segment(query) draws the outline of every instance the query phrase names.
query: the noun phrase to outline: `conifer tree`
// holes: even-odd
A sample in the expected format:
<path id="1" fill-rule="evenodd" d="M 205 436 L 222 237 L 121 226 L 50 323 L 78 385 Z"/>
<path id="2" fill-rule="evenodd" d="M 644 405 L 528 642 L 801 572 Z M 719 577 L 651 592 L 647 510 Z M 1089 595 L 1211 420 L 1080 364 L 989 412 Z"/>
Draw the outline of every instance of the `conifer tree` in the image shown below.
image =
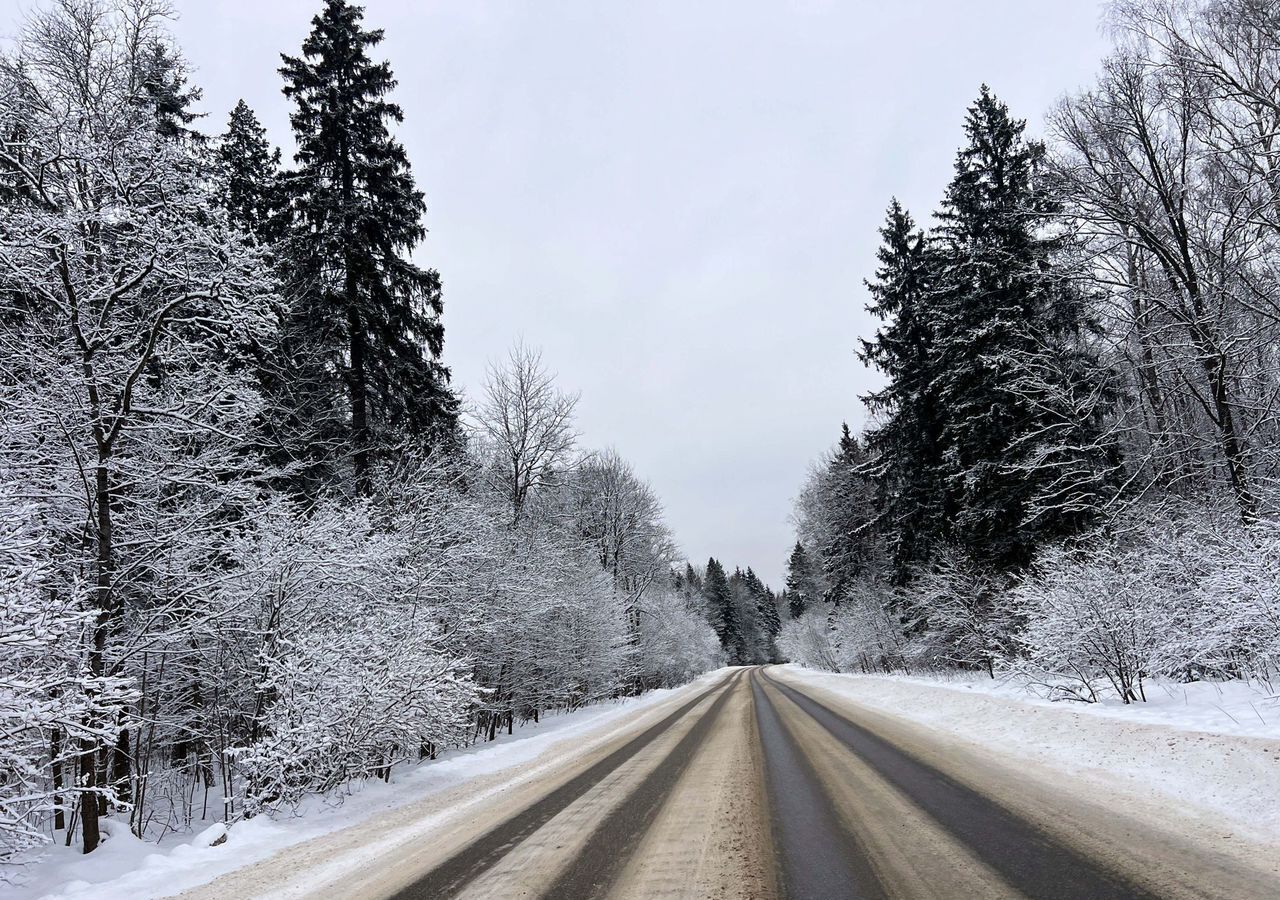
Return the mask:
<path id="1" fill-rule="evenodd" d="M 149 40 L 139 54 L 134 73 L 150 112 L 155 116 L 157 134 L 167 138 L 187 137 L 201 142 L 204 138 L 188 127 L 203 115 L 192 111 L 191 106 L 202 98 L 202 90 L 189 84 L 186 63 L 167 42 L 157 39 Z"/>
<path id="2" fill-rule="evenodd" d="M 843 424 L 836 455 L 830 460 L 827 479 L 831 496 L 829 500 L 830 510 L 824 545 L 820 548 L 824 578 L 829 586 L 827 592 L 828 596 L 838 601 L 855 580 L 873 575 L 882 566 L 881 536 L 876 529 L 879 517 L 876 508 L 875 485 L 870 476 L 872 469 L 869 453 L 850 431 L 847 424 Z"/>
<path id="3" fill-rule="evenodd" d="M 786 583 L 786 592 L 789 602 L 789 608 L 792 618 L 798 618 L 814 603 L 822 599 L 822 593 L 818 586 L 811 559 L 803 544 L 797 541 L 788 559 L 788 571 Z"/>
<path id="4" fill-rule="evenodd" d="M 885 322 L 871 341 L 862 340 L 859 355 L 863 362 L 879 369 L 888 379 L 884 388 L 861 397 L 871 412 L 879 416 L 879 424 L 865 432 L 866 449 L 872 458 L 882 530 L 887 537 L 896 579 L 905 580 L 913 567 L 927 559 L 940 537 L 946 511 L 941 469 L 944 408 L 937 394 L 935 347 L 937 327 L 932 290 L 936 256 L 906 210 L 894 199 L 880 232 L 882 240 L 875 279 L 866 283 L 873 300 L 866 309 Z"/>
<path id="5" fill-rule="evenodd" d="M 782 628 L 776 604 L 776 597 L 759 579 L 749 566 L 744 577 L 744 582 L 754 600 L 753 616 L 757 626 L 761 657 L 758 661 L 772 661 L 776 655 L 772 644 Z"/>
<path id="6" fill-rule="evenodd" d="M 934 343 L 933 388 L 946 416 L 942 431 L 945 513 L 955 540 L 975 558 L 1003 567 L 1026 564 L 1039 541 L 1081 529 L 1093 511 L 1046 508 L 1042 498 L 1047 482 L 1057 476 L 1036 452 L 1041 437 L 1072 412 L 1053 408 L 1076 393 L 1094 394 L 1103 372 L 1082 346 L 1063 356 L 1063 342 L 1082 331 L 1081 306 L 1057 267 L 1055 256 L 1062 244 L 1046 227 L 1060 208 L 1042 178 L 1044 146 L 1024 139 L 1024 125 L 984 86 L 965 119 L 966 144 L 959 152 L 940 216 L 935 250 L 940 258 L 930 316 Z M 1084 468 L 1086 479 L 1101 491 L 1108 472 L 1114 471 L 1114 452 L 1097 432 L 1097 420 L 1083 424 L 1073 463 Z M 1046 370 L 1053 389 L 1038 398 L 1015 385 L 1030 370 Z"/>
<path id="7" fill-rule="evenodd" d="M 767 587 L 761 602 L 761 620 L 771 638 L 776 638 L 781 629 L 781 617 L 779 611 L 780 597 Z"/>
<path id="8" fill-rule="evenodd" d="M 401 435 L 436 443 L 453 435 L 458 403 L 449 388 L 449 371 L 438 361 L 443 345 L 441 284 L 437 272 L 415 266 L 409 255 L 424 237 L 424 196 L 416 187 L 404 148 L 390 135 L 390 126 L 402 121 L 401 108 L 386 98 L 396 84 L 388 62 L 373 62 L 368 53 L 383 40 L 383 32 L 362 27 L 363 10 L 343 0 L 326 0 L 298 57 L 283 56 L 284 92 L 296 105 L 290 117 L 298 147 L 292 199 L 297 220 L 289 250 L 309 291 L 302 315 L 312 333 L 329 337 L 334 369 L 342 375 L 349 405 L 349 433 L 357 490 L 368 491 L 370 465 L 376 447 Z"/>
<path id="9" fill-rule="evenodd" d="M 691 563 L 686 562 L 686 568 L 683 578 L 685 585 L 701 590 L 702 585 L 702 579 L 694 568 Z"/>
<path id="10" fill-rule="evenodd" d="M 282 203 L 279 171 L 281 156 L 279 148 L 272 148 L 266 138 L 266 132 L 253 111 L 242 98 L 231 112 L 227 129 L 218 145 L 217 153 L 223 180 L 221 196 L 232 222 L 264 243 L 269 243 L 278 237 Z"/>
<path id="11" fill-rule="evenodd" d="M 721 564 L 713 557 L 708 560 L 702 587 L 712 626 L 720 640 L 721 646 L 731 654 L 740 643 L 740 630 L 727 577 Z"/>

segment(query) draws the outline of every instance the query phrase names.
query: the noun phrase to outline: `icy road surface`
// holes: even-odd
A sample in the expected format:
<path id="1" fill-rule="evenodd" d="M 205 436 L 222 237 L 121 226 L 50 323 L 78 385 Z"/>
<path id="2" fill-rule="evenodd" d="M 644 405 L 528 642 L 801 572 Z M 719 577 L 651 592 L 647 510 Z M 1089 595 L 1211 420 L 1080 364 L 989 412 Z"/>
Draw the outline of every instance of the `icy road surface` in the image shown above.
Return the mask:
<path id="1" fill-rule="evenodd" d="M 791 668 L 741 669 L 641 710 L 626 727 L 566 741 L 552 758 L 470 783 L 395 814 L 416 817 L 412 831 L 401 821 L 375 821 L 316 839 L 182 895 L 191 898 L 263 897 L 474 898 L 956 898 L 960 897 L 1113 898 L 1170 897 L 1275 898 L 1280 886 L 1277 858 L 1267 848 L 1171 808 L 1161 809 L 1012 759 L 864 705 Z"/>

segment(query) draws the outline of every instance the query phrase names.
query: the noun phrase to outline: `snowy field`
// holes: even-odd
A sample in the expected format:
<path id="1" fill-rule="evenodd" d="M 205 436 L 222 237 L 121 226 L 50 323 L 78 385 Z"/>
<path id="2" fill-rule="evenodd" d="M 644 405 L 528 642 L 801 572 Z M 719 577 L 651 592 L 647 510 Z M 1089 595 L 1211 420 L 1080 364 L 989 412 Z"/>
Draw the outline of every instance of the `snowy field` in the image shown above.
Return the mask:
<path id="1" fill-rule="evenodd" d="M 1148 684 L 1146 704 L 1122 704 L 1116 700 L 1089 704 L 1044 700 L 1017 683 L 969 675 L 937 678 L 820 673 L 791 664 L 781 668 L 785 676 L 946 733 L 997 754 L 1071 776 L 1110 795 L 1124 795 L 1127 810 L 1135 803 L 1155 811 L 1175 811 L 1190 822 L 1212 822 L 1238 835 L 1269 844 L 1280 843 L 1280 701 L 1261 688 L 1241 683 Z"/>
<path id="2" fill-rule="evenodd" d="M 592 744 L 606 740 L 632 717 L 674 694 L 717 678 L 722 672 L 708 673 L 684 688 L 651 691 L 640 697 L 597 704 L 570 713 L 546 716 L 539 724 L 527 724 L 489 744 L 441 754 L 440 759 L 395 771 L 389 784 L 371 779 L 354 785 L 351 793 L 336 797 L 311 797 L 293 815 L 263 816 L 230 825 L 214 824 L 195 835 L 172 835 L 159 844 L 140 841 L 129 832 L 127 825 L 111 819 L 103 820 L 108 839 L 89 857 L 62 846 L 46 848 L 25 864 L 0 867 L 0 893 L 8 900 L 35 900 L 39 898 L 83 898 L 87 900 L 129 900 L 170 895 L 210 881 L 230 871 L 260 861 L 281 850 L 322 835 L 376 820 L 403 806 L 473 780 L 538 760 L 567 740 L 592 732 Z"/>

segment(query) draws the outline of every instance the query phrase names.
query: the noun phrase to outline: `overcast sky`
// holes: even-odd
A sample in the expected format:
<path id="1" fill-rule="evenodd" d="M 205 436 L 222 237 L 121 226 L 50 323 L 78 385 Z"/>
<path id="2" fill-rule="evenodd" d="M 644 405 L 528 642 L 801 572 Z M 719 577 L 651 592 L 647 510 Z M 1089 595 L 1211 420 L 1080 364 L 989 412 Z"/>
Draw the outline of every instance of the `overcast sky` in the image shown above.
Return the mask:
<path id="1" fill-rule="evenodd" d="M 1036 130 L 1044 112 L 1062 93 L 1088 84 L 1105 49 L 1096 0 L 920 0 L 825 2 L 517 0 L 368 0 L 366 24 L 387 30 L 380 54 L 392 62 L 406 119 L 399 132 L 428 203 L 428 238 L 418 260 L 440 270 L 445 288 L 446 359 L 458 385 L 474 396 L 486 365 L 519 336 L 540 347 L 566 388 L 581 391 L 578 426 L 585 446 L 615 445 L 657 489 L 681 547 L 695 561 L 714 554 L 729 566 L 750 566 L 777 588 L 793 538 L 789 510 L 810 463 L 836 440 L 842 420 L 862 424 L 858 395 L 876 382 L 854 357 L 855 337 L 872 333 L 862 281 L 873 270 L 878 226 L 893 194 L 924 219 L 948 180 L 965 110 L 984 81 Z M 206 129 L 220 131 L 238 97 L 255 108 L 276 142 L 288 147 L 287 105 L 280 93 L 279 52 L 296 53 L 320 0 L 177 0 L 176 34 L 205 93 Z M 17 14 L 32 3 L 0 0 Z"/>

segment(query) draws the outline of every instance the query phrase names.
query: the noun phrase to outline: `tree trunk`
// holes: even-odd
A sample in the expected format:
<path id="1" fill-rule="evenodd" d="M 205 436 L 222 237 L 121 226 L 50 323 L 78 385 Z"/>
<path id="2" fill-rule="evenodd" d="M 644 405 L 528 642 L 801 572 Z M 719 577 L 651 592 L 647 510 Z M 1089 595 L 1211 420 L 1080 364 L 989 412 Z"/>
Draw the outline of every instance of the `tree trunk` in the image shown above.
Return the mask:
<path id="1" fill-rule="evenodd" d="M 342 134 L 340 147 L 343 215 L 343 236 L 344 302 L 348 319 L 349 367 L 348 377 L 351 407 L 351 434 L 353 445 L 353 464 L 357 492 L 364 497 L 371 493 L 370 464 L 371 437 L 368 414 L 368 379 L 366 369 L 365 325 L 359 306 L 359 280 L 356 274 L 356 264 L 352 236 L 355 230 L 352 218 L 356 203 L 354 171 L 347 136 Z"/>
<path id="2" fill-rule="evenodd" d="M 367 404 L 367 383 L 363 324 L 359 313 L 352 300 L 348 300 L 348 318 L 350 363 L 349 382 L 351 409 L 351 428 L 353 447 L 353 461 L 357 493 L 366 497 L 371 491 L 370 468 L 371 437 L 369 428 Z M 354 293 L 354 278 L 348 274 L 348 291 Z"/>
<path id="3" fill-rule="evenodd" d="M 95 742 L 90 738 L 84 738 L 79 741 L 80 751 L 80 810 L 83 852 L 88 853 L 95 849 L 100 841 L 98 805 L 97 797 L 93 789 L 96 785 Z"/>
<path id="4" fill-rule="evenodd" d="M 56 727 L 52 730 L 50 742 L 50 751 L 52 786 L 54 791 L 53 800 L 55 809 L 54 816 L 54 828 L 58 831 L 64 830 L 66 825 L 61 793 L 63 785 L 61 754 L 62 756 L 61 730 Z"/>
<path id="5" fill-rule="evenodd" d="M 113 578 L 114 566 L 111 503 L 112 494 L 108 464 L 111 450 L 100 442 L 95 477 L 97 565 L 95 598 L 97 609 L 87 661 L 88 674 L 92 678 L 101 678 L 105 672 L 105 650 L 108 627 L 114 603 L 113 592 Z M 93 851 L 100 841 L 99 817 L 100 800 L 95 789 L 98 785 L 98 742 L 90 737 L 80 739 L 80 781 L 81 799 L 80 808 L 83 850 L 86 854 Z"/>

